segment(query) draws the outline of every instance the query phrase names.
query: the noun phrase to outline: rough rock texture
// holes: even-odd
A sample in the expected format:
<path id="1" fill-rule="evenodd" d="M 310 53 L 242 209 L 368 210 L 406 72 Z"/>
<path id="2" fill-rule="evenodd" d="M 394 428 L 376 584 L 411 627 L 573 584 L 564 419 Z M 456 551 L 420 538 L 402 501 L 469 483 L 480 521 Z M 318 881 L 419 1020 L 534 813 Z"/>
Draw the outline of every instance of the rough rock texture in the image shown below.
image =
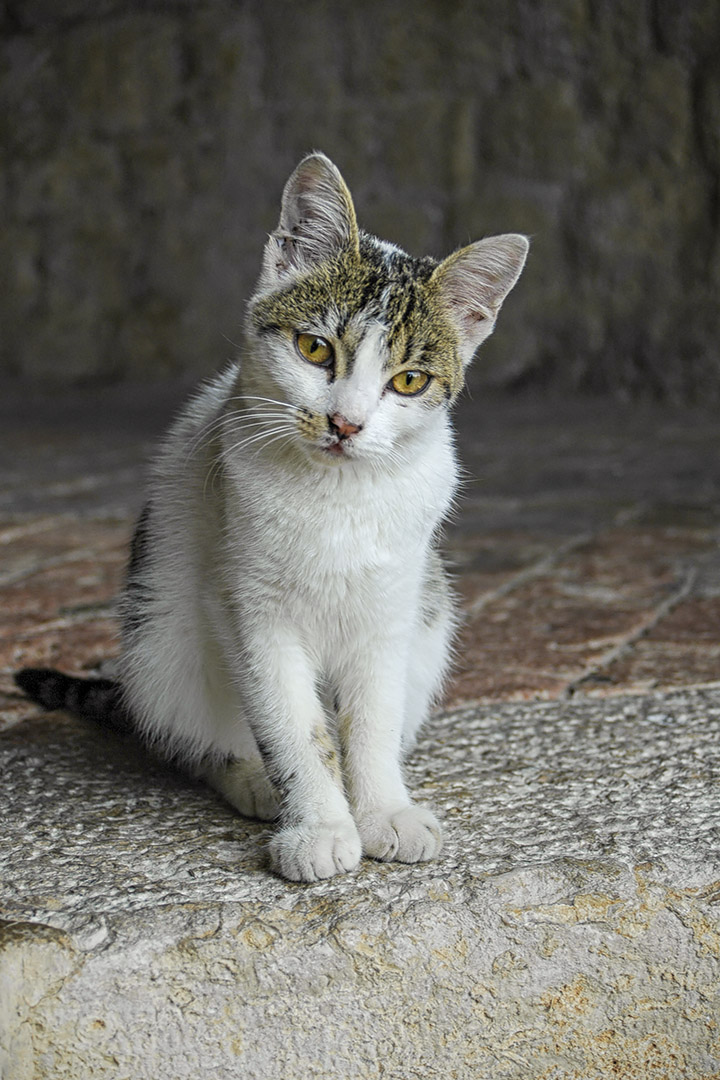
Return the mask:
<path id="1" fill-rule="evenodd" d="M 473 238 L 505 230 L 526 231 L 533 238 L 533 258 L 473 379 L 505 383 L 532 378 L 626 392 L 717 397 L 720 391 L 716 320 L 720 270 L 720 74 L 720 11 L 715 0 L 514 0 L 505 3 L 422 0 L 314 0 L 300 4 L 117 0 L 29 0 L 5 3 L 0 14 L 0 205 L 4 226 L 0 240 L 0 370 L 44 382 L 210 372 L 232 350 L 266 231 L 275 225 L 279 195 L 287 173 L 301 154 L 318 147 L 335 157 L 355 191 L 362 224 L 416 252 L 442 254 Z"/>
<path id="2" fill-rule="evenodd" d="M 89 1076 L 157 1080 L 213 1074 L 236 1078 L 391 1077 L 401 1080 L 437 1076 L 580 1080 L 611 1077 L 709 1080 L 720 1075 L 719 693 L 700 691 L 652 698 L 542 705 L 507 705 L 447 714 L 435 720 L 409 769 L 414 790 L 442 811 L 449 835 L 443 856 L 423 869 L 364 863 L 355 875 L 322 884 L 296 887 L 271 876 L 264 867 L 262 827 L 242 821 L 207 790 L 165 773 L 119 742 L 55 713 L 8 731 L 2 743 L 4 841 L 0 869 L 3 918 L 0 1020 L 3 1080 Z"/>

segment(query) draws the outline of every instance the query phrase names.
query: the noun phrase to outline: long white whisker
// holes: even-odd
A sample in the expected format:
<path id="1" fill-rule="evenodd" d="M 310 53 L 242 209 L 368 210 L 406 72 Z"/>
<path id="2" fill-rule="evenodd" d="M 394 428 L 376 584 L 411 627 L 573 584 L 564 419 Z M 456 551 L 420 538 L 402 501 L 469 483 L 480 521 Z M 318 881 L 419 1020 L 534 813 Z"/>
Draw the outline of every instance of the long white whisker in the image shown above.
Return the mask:
<path id="1" fill-rule="evenodd" d="M 240 430 L 253 424 L 261 423 L 265 423 L 269 421 L 276 421 L 282 423 L 289 423 L 289 418 L 285 415 L 274 413 L 268 413 L 256 414 L 252 413 L 245 417 L 234 416 L 226 418 L 227 424 L 219 425 L 220 429 L 227 427 L 231 428 L 235 426 Z"/>
<path id="2" fill-rule="evenodd" d="M 207 493 L 207 486 L 212 477 L 212 486 L 211 490 L 214 490 L 215 477 L 219 474 L 221 463 L 220 459 L 215 459 L 212 463 L 206 475 L 203 486 L 203 501 L 205 501 Z"/>
<path id="3" fill-rule="evenodd" d="M 261 438 L 257 437 L 242 444 L 242 448 L 245 449 L 253 443 L 257 443 L 252 453 L 256 454 L 263 450 L 265 450 L 274 444 L 289 438 L 293 431 L 282 431 L 274 434 L 270 433 L 268 438 L 263 442 Z M 235 451 L 240 447 L 233 447 L 228 450 L 228 456 Z"/>
<path id="4" fill-rule="evenodd" d="M 255 452 L 259 451 L 260 449 L 264 449 L 284 439 L 286 439 L 291 432 L 285 431 L 276 434 L 273 438 L 269 439 L 267 443 L 262 446 L 257 447 Z"/>
<path id="5" fill-rule="evenodd" d="M 268 438 L 276 433 L 278 429 L 263 430 L 233 444 L 223 451 L 223 456 L 230 455 L 236 453 L 237 451 L 264 439 Z M 294 429 L 291 425 L 287 425 L 286 429 L 280 432 L 281 437 L 292 433 Z"/>
<path id="6" fill-rule="evenodd" d="M 280 430 L 276 427 L 257 432 L 222 450 L 218 457 L 212 463 L 205 478 L 203 489 L 203 497 L 205 499 L 208 483 L 222 465 L 226 458 L 251 445 L 265 441 L 265 445 L 270 445 L 280 439 L 289 437 L 295 430 L 294 425 L 290 424 L 285 421 L 282 426 L 285 430 Z M 257 446 L 258 451 L 263 447 Z"/>
<path id="7" fill-rule="evenodd" d="M 260 406 L 254 405 L 243 408 L 235 407 L 224 415 L 228 418 L 235 416 L 254 415 L 260 415 L 264 413 L 271 413 L 274 415 L 285 416 L 286 414 L 276 407 L 270 408 L 266 406 Z"/>
<path id="8" fill-rule="evenodd" d="M 291 410 L 296 410 L 298 407 L 290 403 L 257 395 L 247 395 L 243 394 L 234 396 L 228 399 L 228 401 L 247 401 L 254 400 L 281 406 Z"/>
<path id="9" fill-rule="evenodd" d="M 238 423 L 242 423 L 245 417 L 249 417 L 286 419 L 285 414 L 269 410 L 261 412 L 250 410 L 239 412 L 234 412 L 216 417 L 199 432 L 196 438 L 206 437 L 216 430 L 227 424 Z"/>
<path id="10" fill-rule="evenodd" d="M 287 422 L 287 415 L 278 413 L 270 410 L 258 412 L 252 409 L 247 409 L 247 420 L 244 415 L 239 413 L 224 414 L 219 417 L 215 417 L 210 423 L 200 430 L 190 444 L 185 457 L 186 464 L 189 459 L 201 446 L 227 427 L 236 426 L 240 429 L 249 425 L 249 421 L 265 422 L 267 420 L 282 422 Z"/>
<path id="11" fill-rule="evenodd" d="M 253 416 L 284 416 L 285 414 L 279 412 L 277 407 L 271 409 L 265 408 L 261 409 L 256 406 L 250 405 L 243 409 L 235 408 L 229 412 L 222 412 L 221 415 L 214 417 L 202 430 L 200 434 L 205 434 L 212 430 L 217 425 L 221 425 L 227 421 L 230 422 L 236 417 Z M 271 399 L 258 399 L 276 406 L 283 406 L 283 403 L 276 403 L 271 401 Z M 293 406 L 285 405 L 284 408 L 292 412 L 300 411 L 297 407 Z M 235 401 L 242 401 L 242 398 L 229 399 Z"/>

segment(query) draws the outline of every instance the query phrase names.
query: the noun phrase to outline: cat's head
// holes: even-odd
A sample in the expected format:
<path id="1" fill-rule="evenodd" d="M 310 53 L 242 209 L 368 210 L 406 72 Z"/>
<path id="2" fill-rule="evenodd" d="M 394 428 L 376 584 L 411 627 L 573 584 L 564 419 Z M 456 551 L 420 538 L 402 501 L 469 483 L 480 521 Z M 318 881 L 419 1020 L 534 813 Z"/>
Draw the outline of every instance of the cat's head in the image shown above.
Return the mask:
<path id="1" fill-rule="evenodd" d="M 261 276 L 250 304 L 242 380 L 247 392 L 246 404 L 272 428 L 275 417 L 278 440 L 295 442 L 317 459 L 329 462 L 393 456 L 397 448 L 409 444 L 449 407 L 463 385 L 464 372 L 479 345 L 492 333 L 499 309 L 521 273 L 528 250 L 527 238 L 514 234 L 487 238 L 456 252 L 443 261 L 415 257 L 358 229 L 351 195 L 339 171 L 327 157 L 316 153 L 303 159 L 285 186 L 279 225 L 266 244 Z"/>

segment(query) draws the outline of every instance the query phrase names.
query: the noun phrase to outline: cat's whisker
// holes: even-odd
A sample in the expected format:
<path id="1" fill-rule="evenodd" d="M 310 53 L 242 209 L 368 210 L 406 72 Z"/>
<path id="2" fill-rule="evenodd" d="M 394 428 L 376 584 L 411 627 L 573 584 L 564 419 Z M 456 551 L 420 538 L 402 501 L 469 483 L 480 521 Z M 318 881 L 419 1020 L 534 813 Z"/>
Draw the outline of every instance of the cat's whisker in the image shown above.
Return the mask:
<path id="1" fill-rule="evenodd" d="M 286 416 L 270 413 L 265 414 L 251 414 L 247 417 L 240 418 L 238 417 L 227 418 L 229 422 L 222 426 L 231 429 L 236 426 L 239 431 L 248 427 L 275 422 L 280 423 L 288 423 L 290 419 Z M 230 421 L 235 420 L 234 424 Z"/>
<path id="2" fill-rule="evenodd" d="M 230 456 L 247 447 L 268 438 L 277 433 L 278 429 L 267 429 L 254 434 L 229 446 L 222 452 L 224 457 Z M 295 430 L 293 426 L 287 425 L 286 429 L 279 434 L 284 437 L 290 434 Z"/>
<path id="3" fill-rule="evenodd" d="M 266 407 L 262 408 L 256 406 L 252 406 L 241 409 L 236 407 L 224 415 L 226 419 L 237 417 L 263 415 L 273 415 L 286 417 L 288 413 L 283 413 L 276 407 L 271 409 Z"/>
<path id="4" fill-rule="evenodd" d="M 269 411 L 264 413 L 259 413 L 249 410 L 248 418 L 239 418 L 237 413 L 225 414 L 216 418 L 206 428 L 202 429 L 190 445 L 186 454 L 185 463 L 206 443 L 216 436 L 221 434 L 225 429 L 235 427 L 239 429 L 269 422 L 287 422 L 287 415 Z"/>
<path id="5" fill-rule="evenodd" d="M 250 452 L 252 456 L 256 456 L 260 451 L 265 451 L 274 444 L 279 444 L 283 441 L 288 441 L 293 433 L 292 431 L 282 431 L 274 435 L 270 434 L 266 441 L 255 439 L 250 442 L 242 445 L 242 449 L 246 449 L 252 443 L 259 443 Z M 237 447 L 229 448 L 228 456 L 237 451 Z M 272 455 L 274 461 L 275 455 Z"/>
<path id="6" fill-rule="evenodd" d="M 257 414 L 254 410 L 247 410 L 247 413 L 234 412 L 230 413 L 224 413 L 219 416 L 214 417 L 207 425 L 202 428 L 192 443 L 193 447 L 201 440 L 213 434 L 216 430 L 221 429 L 224 425 L 236 422 L 245 415 L 253 416 L 260 415 L 264 417 L 276 416 L 280 417 L 282 414 L 266 412 L 268 413 Z"/>
<path id="7" fill-rule="evenodd" d="M 275 437 L 268 440 L 268 442 L 261 446 L 256 447 L 254 453 L 257 454 L 261 449 L 264 450 L 275 444 L 287 439 L 292 433 L 287 431 L 278 433 Z"/>
<path id="8" fill-rule="evenodd" d="M 279 432 L 277 427 L 255 433 L 223 450 L 213 462 L 205 478 L 203 489 L 203 499 L 205 499 L 207 491 L 207 486 L 211 478 L 215 478 L 226 458 L 248 446 L 266 439 L 266 445 L 270 445 L 279 438 L 286 438 L 292 435 L 295 430 L 294 426 L 284 423 L 285 430 Z"/>
<path id="9" fill-rule="evenodd" d="M 215 460 L 212 464 L 207 473 L 203 485 L 203 489 L 202 498 L 205 503 L 207 499 L 207 486 L 212 478 L 211 491 L 214 494 L 215 486 L 215 480 L 219 473 L 221 464 L 219 460 Z"/>
<path id="10" fill-rule="evenodd" d="M 290 403 L 257 395 L 249 395 L 243 394 L 229 398 L 228 402 L 241 401 L 258 401 L 283 407 L 292 411 L 302 411 L 299 407 Z"/>
<path id="11" fill-rule="evenodd" d="M 248 404 L 245 409 L 234 409 L 229 412 L 224 410 L 220 416 L 213 417 L 207 425 L 201 429 L 191 443 L 190 452 L 194 452 L 203 441 L 207 440 L 218 427 L 222 427 L 225 422 L 231 422 L 236 416 L 273 414 L 273 419 L 277 414 L 276 409 L 270 410 L 261 410 L 256 406 Z M 281 408 L 293 412 L 303 412 L 298 407 L 278 400 L 255 395 L 243 395 L 229 397 L 225 406 L 233 402 L 243 403 L 255 401 Z"/>
<path id="12" fill-rule="evenodd" d="M 229 420 L 228 415 L 222 414 L 220 417 L 216 416 L 206 425 L 200 429 L 196 435 L 190 442 L 185 456 L 184 463 L 186 465 L 192 457 L 218 433 Z"/>
<path id="13" fill-rule="evenodd" d="M 267 412 L 271 412 L 275 415 L 281 415 L 285 416 L 289 413 L 302 413 L 304 410 L 294 406 L 287 406 L 284 410 L 281 404 L 277 403 L 260 401 L 258 404 L 252 404 L 242 407 L 238 404 L 233 406 L 225 412 L 225 416 L 260 414 Z"/>

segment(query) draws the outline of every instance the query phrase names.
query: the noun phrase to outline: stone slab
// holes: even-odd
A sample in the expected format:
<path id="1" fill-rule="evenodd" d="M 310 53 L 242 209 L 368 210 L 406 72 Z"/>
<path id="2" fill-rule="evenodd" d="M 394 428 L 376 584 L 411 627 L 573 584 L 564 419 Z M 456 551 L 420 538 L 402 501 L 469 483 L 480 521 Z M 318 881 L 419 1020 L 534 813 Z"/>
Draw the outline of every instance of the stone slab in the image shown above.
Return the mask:
<path id="1" fill-rule="evenodd" d="M 433 804 L 445 819 L 448 841 L 438 861 L 422 866 L 383 865 L 365 859 L 353 875 L 314 885 L 289 884 L 268 872 L 264 852 L 265 827 L 239 818 L 209 790 L 165 769 L 128 743 L 60 714 L 34 714 L 5 733 L 1 741 L 3 841 L 0 856 L 0 1074 L 4 1080 L 41 1080 L 83 1076 L 162 1080 L 214 1074 L 232 1079 L 491 1077 L 498 1080 L 602 1080 L 608 1077 L 710 1080 L 720 1072 L 720 691 L 698 690 L 667 694 L 489 706 L 447 712 L 435 718 L 407 770 L 416 796 Z"/>

